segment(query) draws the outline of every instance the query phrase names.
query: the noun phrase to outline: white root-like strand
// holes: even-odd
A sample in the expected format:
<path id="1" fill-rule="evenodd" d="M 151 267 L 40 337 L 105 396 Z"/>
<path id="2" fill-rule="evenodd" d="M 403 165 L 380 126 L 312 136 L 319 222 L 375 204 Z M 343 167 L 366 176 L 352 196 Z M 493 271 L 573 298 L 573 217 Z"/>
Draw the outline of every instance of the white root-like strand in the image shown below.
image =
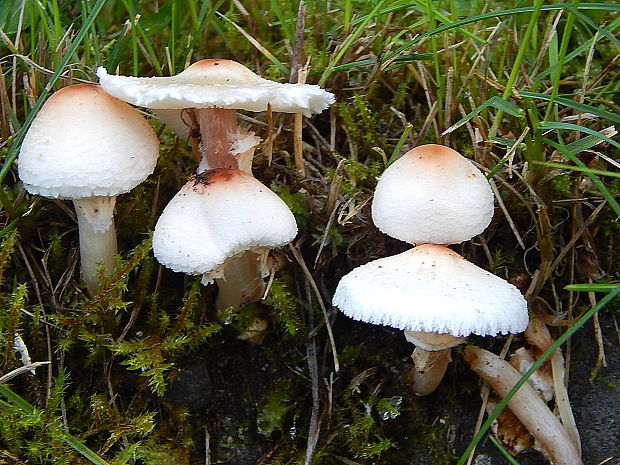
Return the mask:
<path id="1" fill-rule="evenodd" d="M 575 420 L 568 396 L 568 392 L 564 380 L 565 376 L 564 359 L 558 349 L 551 358 L 551 362 L 555 395 L 555 400 L 558 411 L 563 424 L 571 438 L 579 454 L 581 454 L 581 444 L 580 435 Z"/>
<path id="2" fill-rule="evenodd" d="M 571 437 L 555 415 L 550 411 L 546 404 L 531 385 L 525 382 L 508 403 L 508 407 L 519 419 L 536 439 L 537 443 L 541 450 L 554 465 L 582 465 L 583 463 Z M 521 377 L 520 373 L 506 361 L 487 351 L 473 346 L 467 346 L 464 352 L 464 358 L 472 370 L 485 380 L 500 397 L 504 398 Z"/>
<path id="3" fill-rule="evenodd" d="M 96 197 L 73 200 L 78 221 L 80 251 L 82 276 L 90 295 L 95 295 L 100 287 L 100 281 L 99 270 L 101 269 L 108 274 L 115 269 L 115 256 L 117 252 L 117 240 L 113 217 L 113 213 L 116 197 L 111 195 L 110 197 Z"/>
<path id="4" fill-rule="evenodd" d="M 554 396 L 554 389 L 553 376 L 551 372 L 551 368 L 548 364 L 544 364 L 528 377 L 528 381 L 539 393 L 545 402 L 551 401 Z M 523 374 L 529 370 L 537 360 L 531 350 L 521 346 L 510 358 L 509 363 L 518 371 Z"/>
<path id="5" fill-rule="evenodd" d="M 581 442 L 579 433 L 571 407 L 565 382 L 566 372 L 562 353 L 559 348 L 553 354 L 550 359 L 553 382 L 553 388 L 555 395 L 555 401 L 562 423 L 571 437 L 578 452 L 581 453 Z M 551 344 L 555 342 L 550 333 L 548 328 L 542 320 L 538 318 L 534 318 L 530 322 L 525 332 L 525 337 L 528 343 L 537 347 L 543 353 Z"/>

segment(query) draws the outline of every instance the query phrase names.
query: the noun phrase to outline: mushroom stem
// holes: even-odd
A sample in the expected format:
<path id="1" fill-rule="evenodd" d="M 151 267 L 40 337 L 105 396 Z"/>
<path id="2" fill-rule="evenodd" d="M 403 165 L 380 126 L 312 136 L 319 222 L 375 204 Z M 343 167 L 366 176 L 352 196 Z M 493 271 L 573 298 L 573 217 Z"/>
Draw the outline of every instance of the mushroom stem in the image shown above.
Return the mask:
<path id="1" fill-rule="evenodd" d="M 235 110 L 218 108 L 194 109 L 200 127 L 201 139 L 200 149 L 202 159 L 196 172 L 200 173 L 208 169 L 225 168 L 232 168 L 241 170 L 251 174 L 254 151 L 260 140 L 254 133 L 240 133 L 238 129 Z"/>
<path id="2" fill-rule="evenodd" d="M 197 119 L 199 124 L 202 142 L 201 147 L 202 161 L 199 169 L 231 168 L 240 169 L 237 159 L 232 155 L 231 150 L 234 141 L 233 139 L 238 131 L 236 114 L 235 110 L 218 108 L 205 108 L 203 109 L 195 109 Z"/>
<path id="3" fill-rule="evenodd" d="M 435 390 L 443 378 L 448 365 L 451 360 L 451 348 L 437 351 L 428 351 L 417 346 L 411 356 L 413 360 L 415 368 L 413 371 L 413 390 L 416 395 L 423 396 L 430 394 Z"/>
<path id="4" fill-rule="evenodd" d="M 73 200 L 78 221 L 79 236 L 82 276 L 90 295 L 95 295 L 101 286 L 99 271 L 101 269 L 107 273 L 111 272 L 115 266 L 115 256 L 117 252 L 117 241 L 113 217 L 113 213 L 116 197 L 112 196 L 107 197 L 97 197 L 78 199 Z"/>
<path id="5" fill-rule="evenodd" d="M 239 133 L 235 110 L 218 108 L 195 109 L 201 135 L 201 149 L 202 159 L 197 170 L 199 174 L 207 169 L 226 168 L 239 169 L 252 175 L 252 162 L 255 149 L 260 142 L 259 138 L 252 133 Z M 246 303 L 260 300 L 265 290 L 265 285 L 262 278 L 260 258 L 256 253 L 249 251 L 228 261 L 223 272 L 223 277 L 215 279 L 219 290 L 216 302 L 216 308 L 221 309 L 232 307 L 236 308 Z"/>
<path id="6" fill-rule="evenodd" d="M 519 419 L 536 439 L 537 443 L 541 450 L 554 465 L 583 465 L 581 458 L 571 437 L 555 415 L 551 411 L 535 390 L 529 383 L 524 383 L 508 403 L 508 407 Z M 472 370 L 484 379 L 501 398 L 505 397 L 514 385 L 520 380 L 521 374 L 507 362 L 488 351 L 472 346 L 467 346 L 464 352 L 464 358 Z"/>
<path id="7" fill-rule="evenodd" d="M 261 264 L 262 260 L 262 255 L 250 250 L 230 259 L 225 263 L 223 271 L 223 276 L 214 280 L 218 286 L 218 294 L 216 300 L 216 308 L 220 310 L 232 307 L 236 308 L 246 303 L 255 302 L 261 299 L 265 290 L 265 284 L 262 278 Z"/>
<path id="8" fill-rule="evenodd" d="M 451 348 L 465 342 L 465 338 L 443 333 L 421 332 L 417 332 L 405 330 L 404 334 L 407 341 L 417 346 L 411 356 L 414 362 L 415 368 L 413 375 L 413 390 L 416 395 L 423 396 L 430 394 L 435 390 L 443 378 L 451 358 L 450 352 Z"/>

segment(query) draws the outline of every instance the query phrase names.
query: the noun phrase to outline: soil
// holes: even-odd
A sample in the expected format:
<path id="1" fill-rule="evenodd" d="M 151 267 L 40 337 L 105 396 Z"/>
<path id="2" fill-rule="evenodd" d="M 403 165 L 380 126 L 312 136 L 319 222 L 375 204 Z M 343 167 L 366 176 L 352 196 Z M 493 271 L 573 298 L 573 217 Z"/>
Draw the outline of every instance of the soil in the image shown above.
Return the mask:
<path id="1" fill-rule="evenodd" d="M 304 360 L 296 367 L 290 366 L 287 371 L 278 362 L 278 354 L 286 352 L 281 342 L 267 336 L 262 346 L 236 340 L 231 329 L 223 345 L 209 347 L 209 357 L 188 364 L 166 396 L 170 401 L 188 408 L 194 424 L 202 425 L 196 435 L 197 462 L 204 463 L 205 432 L 209 433 L 210 463 L 267 464 L 275 453 L 295 443 L 301 459 L 309 420 L 310 385 Z M 332 386 L 335 398 L 349 391 L 351 402 L 364 403 L 373 398 L 402 398 L 398 416 L 383 420 L 372 410 L 379 431 L 392 441 L 392 447 L 373 459 L 347 456 L 347 450 L 340 451 L 350 462 L 334 461 L 333 457 L 315 459 L 315 464 L 348 463 L 370 464 L 379 463 L 408 463 L 412 465 L 454 464 L 471 439 L 480 407 L 479 382 L 463 362 L 457 348 L 444 380 L 436 392 L 426 397 L 416 397 L 408 391 L 409 355 L 412 349 L 399 331 L 359 323 L 339 315 L 333 325 L 342 366 Z M 597 350 L 591 322 L 572 338 L 570 396 L 582 440 L 584 464 L 620 465 L 620 348 L 612 314 L 600 314 L 608 366 L 601 368 L 593 381 L 588 381 L 596 364 Z M 274 386 L 285 383 L 291 398 L 283 400 L 289 412 L 281 418 L 283 428 L 261 433 L 257 427 L 259 417 Z M 477 465 L 502 465 L 508 463 L 488 438 L 477 447 L 473 463 Z M 347 427 L 333 412 L 331 420 L 322 417 L 320 446 L 331 435 L 336 435 L 335 441 L 346 443 Z M 520 465 L 545 465 L 549 463 L 539 452 L 529 452 L 515 457 Z M 324 413 L 328 405 L 324 380 L 329 378 L 329 371 L 320 373 L 321 409 Z M 498 351 L 501 345 L 479 337 L 470 342 Z M 319 353 L 319 367 L 331 367 L 331 354 Z M 514 347 L 522 343 L 517 337 Z M 332 405 L 335 410 L 344 405 Z"/>

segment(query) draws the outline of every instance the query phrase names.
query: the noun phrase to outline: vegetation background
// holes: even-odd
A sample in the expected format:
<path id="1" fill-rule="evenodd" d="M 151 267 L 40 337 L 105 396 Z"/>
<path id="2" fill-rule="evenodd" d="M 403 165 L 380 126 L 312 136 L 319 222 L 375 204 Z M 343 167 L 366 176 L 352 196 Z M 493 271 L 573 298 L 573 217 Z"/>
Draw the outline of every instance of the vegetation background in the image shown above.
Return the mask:
<path id="1" fill-rule="evenodd" d="M 399 331 L 351 321 L 329 306 L 338 279 L 357 265 L 405 250 L 409 246 L 380 233 L 371 222 L 369 205 L 378 175 L 399 155 L 421 143 L 445 143 L 472 159 L 490 179 L 498 202 L 493 223 L 481 236 L 454 248 L 473 262 L 516 284 L 527 295 L 532 313 L 555 325 L 552 329 L 577 377 L 569 377 L 569 391 L 576 395 L 578 425 L 582 426 L 585 463 L 620 463 L 617 404 L 620 375 L 617 326 L 619 185 L 617 140 L 620 6 L 616 3 L 500 1 L 316 0 L 301 6 L 294 0 L 141 1 L 133 0 L 2 0 L 0 7 L 0 154 L 2 158 L 0 201 L 0 377 L 23 365 L 14 345 L 19 334 L 34 362 L 51 362 L 0 384 L 0 463 L 192 464 L 203 463 L 262 464 L 447 464 L 467 462 L 480 406 L 479 382 L 456 352 L 443 385 L 427 399 L 412 396 L 408 383 L 410 346 Z M 158 265 L 150 251 L 150 233 L 161 210 L 195 169 L 190 146 L 151 117 L 163 145 L 157 169 L 147 181 L 119 199 L 116 213 L 120 250 L 118 270 L 94 299 L 87 298 L 79 279 L 75 216 L 69 204 L 27 195 L 18 182 L 14 161 L 29 123 L 51 92 L 74 82 L 93 81 L 97 65 L 128 76 L 174 75 L 196 59 L 216 57 L 238 60 L 262 76 L 284 83 L 295 77 L 300 64 L 310 63 L 309 81 L 336 93 L 337 104 L 303 123 L 304 174 L 295 167 L 292 116 L 275 114 L 272 161 L 264 148 L 256 156 L 253 173 L 286 201 L 299 222 L 300 234 L 290 247 L 275 252 L 281 264 L 267 298 L 236 313 L 216 313 L 213 308 L 214 290 Z M 537 452 L 511 459 L 481 431 L 483 441 L 473 463 L 546 463 Z M 257 316 L 272 321 L 260 346 L 237 339 L 238 334 Z M 520 336 L 469 340 L 496 353 L 510 351 L 525 344 Z M 244 114 L 243 122 L 266 141 L 269 132 L 265 114 Z M 588 395 L 603 408 L 594 414 L 585 408 Z"/>

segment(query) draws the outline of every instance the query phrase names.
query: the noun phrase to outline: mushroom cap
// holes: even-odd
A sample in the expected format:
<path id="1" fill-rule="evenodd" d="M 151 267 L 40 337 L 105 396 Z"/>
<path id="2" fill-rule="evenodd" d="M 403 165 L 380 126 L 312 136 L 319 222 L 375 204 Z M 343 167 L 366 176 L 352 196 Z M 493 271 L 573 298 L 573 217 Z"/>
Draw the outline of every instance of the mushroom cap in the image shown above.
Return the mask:
<path id="1" fill-rule="evenodd" d="M 210 108 L 240 109 L 257 112 L 266 111 L 269 103 L 273 111 L 292 113 L 302 113 L 306 116 L 321 112 L 335 101 L 334 95 L 315 85 L 278 83 L 260 77 L 241 64 L 230 60 L 220 59 L 204 59 L 193 64 L 179 74 L 169 77 L 134 77 L 111 75 L 102 67 L 97 68 L 97 75 L 103 88 L 112 95 L 135 105 L 156 109 Z"/>
<path id="2" fill-rule="evenodd" d="M 455 252 L 440 245 L 427 244 L 416 247 L 397 255 L 376 260 L 356 268 L 342 278 L 337 287 L 332 303 L 351 318 L 374 324 L 385 325 L 409 331 L 443 333 L 455 336 L 506 334 L 524 331 L 528 323 L 527 302 L 516 287 L 504 280 L 474 265 Z"/>
<path id="3" fill-rule="evenodd" d="M 28 192 L 46 197 L 75 199 L 97 196 L 112 196 L 127 192 L 140 183 L 154 171 L 158 155 L 159 142 L 151 126 L 139 112 L 124 102 L 111 96 L 95 85 L 77 84 L 60 89 L 47 100 L 35 118 L 25 137 L 20 150 L 18 165 L 19 176 Z"/>
<path id="4" fill-rule="evenodd" d="M 205 171 L 191 177 L 165 208 L 156 225 L 153 237 L 153 251 L 159 262 L 175 271 L 193 275 L 211 273 L 223 264 L 229 258 L 253 248 L 282 246 L 293 240 L 297 233 L 297 226 L 294 216 L 284 202 L 272 191 L 251 175 L 236 169 L 219 168 Z"/>
<path id="5" fill-rule="evenodd" d="M 378 181 L 372 205 L 372 217 L 375 224 L 381 231 L 391 236 L 412 244 L 432 243 L 441 244 L 451 244 L 463 242 L 482 232 L 489 224 L 492 218 L 494 209 L 494 197 L 487 179 L 472 163 L 454 150 L 442 145 L 429 144 L 417 147 L 409 151 L 387 168 Z"/>

